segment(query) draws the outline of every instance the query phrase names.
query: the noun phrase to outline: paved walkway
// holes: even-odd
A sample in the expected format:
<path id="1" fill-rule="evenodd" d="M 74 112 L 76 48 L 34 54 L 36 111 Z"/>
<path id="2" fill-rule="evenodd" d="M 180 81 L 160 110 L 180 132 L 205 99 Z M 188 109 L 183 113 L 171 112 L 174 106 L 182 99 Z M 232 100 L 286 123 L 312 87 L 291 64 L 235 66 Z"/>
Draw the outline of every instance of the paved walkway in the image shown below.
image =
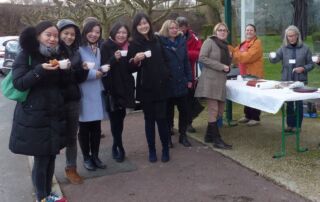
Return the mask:
<path id="1" fill-rule="evenodd" d="M 173 136 L 174 147 L 171 151 L 171 161 L 167 163 L 159 162 L 152 164 L 147 161 L 147 148 L 144 133 L 144 121 L 142 113 L 135 113 L 127 116 L 124 131 L 124 143 L 128 159 L 137 166 L 137 170 L 130 172 L 113 174 L 95 178 L 87 179 L 82 185 L 60 184 L 62 191 L 70 202 L 145 202 L 182 202 L 233 201 L 240 202 L 255 201 L 259 202 L 270 201 L 274 202 L 281 201 L 299 202 L 307 200 L 267 180 L 207 147 L 197 142 L 191 141 L 194 147 L 186 148 L 177 143 L 178 135 Z M 0 161 L 0 192 L 0 202 L 34 202 L 29 165 L 26 157 L 12 154 L 8 149 L 8 144 L 14 103 L 6 100 L 0 94 Z M 103 132 L 108 136 L 102 139 L 101 147 L 110 147 L 111 141 L 108 123 L 103 123 Z M 159 139 L 157 139 L 158 151 L 160 151 Z M 78 166 L 82 166 L 80 161 Z"/>

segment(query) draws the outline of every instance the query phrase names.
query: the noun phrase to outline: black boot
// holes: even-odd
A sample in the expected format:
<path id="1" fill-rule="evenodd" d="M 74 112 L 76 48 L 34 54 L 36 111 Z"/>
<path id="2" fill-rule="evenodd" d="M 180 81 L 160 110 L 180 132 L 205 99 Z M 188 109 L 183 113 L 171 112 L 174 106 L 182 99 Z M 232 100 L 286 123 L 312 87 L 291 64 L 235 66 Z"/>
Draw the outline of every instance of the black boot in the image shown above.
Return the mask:
<path id="1" fill-rule="evenodd" d="M 207 131 L 204 137 L 204 142 L 208 143 L 212 143 L 213 141 L 213 131 L 214 133 L 213 129 L 215 122 L 211 123 L 209 122 L 207 127 Z"/>
<path id="2" fill-rule="evenodd" d="M 157 162 L 157 157 L 155 148 L 151 148 L 151 150 L 149 147 L 149 162 L 153 163 Z"/>
<path id="3" fill-rule="evenodd" d="M 90 156 L 86 156 L 85 155 L 83 164 L 86 169 L 90 171 L 95 171 L 96 169 L 96 168 Z"/>
<path id="4" fill-rule="evenodd" d="M 117 158 L 115 160 L 120 163 L 121 162 L 123 162 L 125 158 L 125 151 L 123 147 L 119 147 L 118 154 Z"/>
<path id="5" fill-rule="evenodd" d="M 191 124 L 187 126 L 187 132 L 192 133 L 196 133 L 196 129 L 191 125 L 193 124 Z"/>
<path id="6" fill-rule="evenodd" d="M 106 169 L 107 165 L 106 167 L 106 164 L 103 163 L 98 157 L 99 156 L 93 156 L 92 158 L 93 164 L 94 162 L 95 167 L 102 169 Z"/>
<path id="7" fill-rule="evenodd" d="M 180 134 L 179 139 L 179 144 L 180 142 L 183 146 L 187 147 L 191 147 L 191 143 L 189 142 L 186 134 Z"/>
<path id="8" fill-rule="evenodd" d="M 164 163 L 169 161 L 170 159 L 169 152 L 169 148 L 163 148 L 162 153 L 161 161 L 164 162 Z"/>
<path id="9" fill-rule="evenodd" d="M 221 137 L 218 126 L 217 127 L 217 122 L 213 122 L 208 124 L 212 125 L 213 139 L 213 145 L 215 148 L 224 149 L 232 149 L 232 145 L 230 145 L 224 142 Z"/>
<path id="10" fill-rule="evenodd" d="M 115 159 L 118 157 L 119 153 L 117 146 L 118 145 L 113 144 L 112 149 L 112 158 Z"/>

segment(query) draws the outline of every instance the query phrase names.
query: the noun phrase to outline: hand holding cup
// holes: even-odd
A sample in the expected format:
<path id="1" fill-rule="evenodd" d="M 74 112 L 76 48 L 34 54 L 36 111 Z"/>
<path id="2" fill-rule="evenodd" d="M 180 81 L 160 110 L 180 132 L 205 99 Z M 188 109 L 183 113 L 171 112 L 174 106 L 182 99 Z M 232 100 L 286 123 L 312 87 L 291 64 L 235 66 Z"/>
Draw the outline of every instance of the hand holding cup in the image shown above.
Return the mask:
<path id="1" fill-rule="evenodd" d="M 149 51 L 145 51 L 144 54 L 146 58 L 150 58 L 152 55 L 151 50 L 147 50 Z"/>
<path id="2" fill-rule="evenodd" d="M 69 59 L 63 59 L 65 60 L 61 60 L 57 61 L 59 62 L 59 65 L 60 69 L 68 69 L 69 68 L 71 63 L 70 63 Z"/>
<path id="3" fill-rule="evenodd" d="M 276 52 L 270 52 L 269 57 L 270 55 L 271 60 L 272 59 L 276 57 Z"/>

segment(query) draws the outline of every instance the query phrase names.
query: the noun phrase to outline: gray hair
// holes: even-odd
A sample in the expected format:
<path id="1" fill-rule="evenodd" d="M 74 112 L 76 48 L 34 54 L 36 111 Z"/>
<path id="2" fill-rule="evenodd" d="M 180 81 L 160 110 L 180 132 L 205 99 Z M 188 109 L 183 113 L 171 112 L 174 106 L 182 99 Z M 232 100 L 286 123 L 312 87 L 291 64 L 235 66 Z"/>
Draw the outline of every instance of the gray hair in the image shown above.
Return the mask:
<path id="1" fill-rule="evenodd" d="M 284 39 L 283 40 L 283 44 L 284 46 L 288 46 L 289 44 L 287 37 L 288 32 L 290 31 L 295 33 L 295 35 L 296 33 L 298 37 L 297 41 L 297 45 L 300 46 L 303 42 L 301 38 L 301 34 L 299 30 L 296 26 L 292 25 L 290 25 L 290 27 L 289 25 L 285 31 Z"/>
<path id="2" fill-rule="evenodd" d="M 188 21 L 186 17 L 180 16 L 181 17 L 177 17 L 176 20 L 178 24 L 179 27 L 185 26 L 188 27 L 189 25 Z"/>

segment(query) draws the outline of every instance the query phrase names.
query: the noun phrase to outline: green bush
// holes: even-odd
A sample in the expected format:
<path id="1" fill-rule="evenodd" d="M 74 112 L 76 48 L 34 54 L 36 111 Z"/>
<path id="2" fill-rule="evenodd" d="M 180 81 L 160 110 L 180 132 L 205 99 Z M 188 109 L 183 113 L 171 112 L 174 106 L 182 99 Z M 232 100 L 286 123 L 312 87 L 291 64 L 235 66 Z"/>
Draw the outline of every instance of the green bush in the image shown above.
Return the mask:
<path id="1" fill-rule="evenodd" d="M 312 35 L 312 40 L 315 41 L 320 41 L 320 32 L 314 32 Z"/>
<path id="2" fill-rule="evenodd" d="M 204 40 L 209 36 L 211 36 L 213 32 L 213 25 L 211 24 L 206 24 L 202 26 L 201 34 L 201 38 Z"/>

